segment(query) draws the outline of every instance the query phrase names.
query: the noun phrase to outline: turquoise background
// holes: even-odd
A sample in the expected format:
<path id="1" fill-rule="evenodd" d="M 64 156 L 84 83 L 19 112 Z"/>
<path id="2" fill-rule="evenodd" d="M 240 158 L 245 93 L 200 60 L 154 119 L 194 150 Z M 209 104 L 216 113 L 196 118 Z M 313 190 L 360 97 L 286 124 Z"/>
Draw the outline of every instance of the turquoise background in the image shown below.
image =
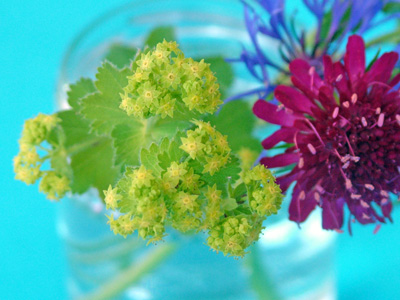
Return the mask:
<path id="1" fill-rule="evenodd" d="M 65 278 L 66 269 L 63 247 L 57 235 L 55 227 L 57 204 L 46 201 L 42 195 L 37 192 L 37 187 L 28 187 L 13 179 L 12 158 L 18 151 L 17 143 L 24 120 L 33 116 L 40 112 L 51 113 L 54 108 L 55 85 L 62 57 L 66 48 L 74 36 L 95 17 L 115 6 L 130 1 L 82 0 L 57 1 L 43 0 L 30 1 L 14 0 L 0 2 L 0 139 L 1 143 L 0 176 L 0 299 L 66 299 Z M 338 294 L 340 300 L 355 299 L 400 299 L 400 259 L 399 255 L 400 243 L 400 224 L 384 226 L 377 235 L 372 235 L 373 227 L 356 227 L 352 238 L 346 233 L 339 236 L 337 247 Z M 394 219 L 400 220 L 400 213 L 397 209 L 394 214 Z"/>

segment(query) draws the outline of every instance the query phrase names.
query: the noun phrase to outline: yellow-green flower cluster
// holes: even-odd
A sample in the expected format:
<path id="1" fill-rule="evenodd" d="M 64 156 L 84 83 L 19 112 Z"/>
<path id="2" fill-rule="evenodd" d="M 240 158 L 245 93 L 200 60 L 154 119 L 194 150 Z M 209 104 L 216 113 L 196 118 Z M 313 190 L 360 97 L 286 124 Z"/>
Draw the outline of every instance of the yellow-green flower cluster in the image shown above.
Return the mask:
<path id="1" fill-rule="evenodd" d="M 112 230 L 116 233 L 126 236 L 137 230 L 140 236 L 144 239 L 149 239 L 152 241 L 160 240 L 164 235 L 165 230 L 164 223 L 167 211 L 163 200 L 160 182 L 157 178 L 153 176 L 153 172 L 142 166 L 138 168 L 130 168 L 125 172 L 125 176 L 119 182 L 116 188 L 109 187 L 108 191 L 104 191 L 105 197 L 105 201 L 107 208 L 115 209 L 117 208 L 126 213 L 115 220 L 112 214 L 108 221 Z"/>
<path id="2" fill-rule="evenodd" d="M 210 230 L 208 240 L 207 238 L 208 245 L 214 249 L 235 256 L 243 256 L 246 248 L 250 246 L 253 242 L 257 241 L 262 228 L 262 220 L 260 217 L 254 222 L 251 217 L 244 215 L 226 217 L 221 223 Z"/>
<path id="3" fill-rule="evenodd" d="M 207 242 L 212 249 L 222 252 L 226 255 L 243 256 L 247 247 L 257 240 L 262 228 L 262 223 L 266 217 L 277 211 L 267 206 L 271 203 L 278 209 L 282 200 L 279 188 L 275 183 L 271 173 L 261 166 L 242 173 L 242 178 L 235 176 L 235 171 L 228 166 L 232 157 L 226 138 L 208 123 L 200 121 L 193 121 L 197 128 L 188 131 L 174 149 L 174 141 L 161 152 L 155 152 L 154 158 L 159 161 L 153 161 L 148 165 L 128 169 L 114 188 L 110 186 L 105 193 L 105 201 L 108 208 L 119 211 L 121 215 L 117 218 L 113 215 L 108 219 L 113 232 L 125 236 L 138 230 L 139 236 L 152 242 L 162 239 L 165 235 L 166 227 L 170 226 L 182 232 L 208 231 L 209 235 Z M 233 177 L 238 179 L 234 190 L 229 179 L 230 169 Z M 217 165 L 211 168 L 205 165 L 211 161 L 218 161 Z M 273 190 L 275 194 L 270 194 L 270 199 L 265 196 Z M 225 204 L 234 201 L 234 206 Z M 220 173 L 225 171 L 224 178 Z M 251 194 L 248 198 L 248 190 Z"/>
<path id="4" fill-rule="evenodd" d="M 51 200 L 57 200 L 62 198 L 69 189 L 69 183 L 70 183 L 67 177 L 60 175 L 53 171 L 46 171 L 42 172 L 44 173 L 43 177 L 39 185 L 39 190 L 47 195 L 47 198 Z"/>
<path id="5" fill-rule="evenodd" d="M 118 182 L 104 191 L 104 199 L 107 209 L 111 210 L 108 223 L 114 232 L 125 237 L 136 232 L 141 237 L 151 242 L 157 242 L 165 237 L 168 226 L 184 233 L 204 232 L 208 234 L 207 243 L 212 249 L 225 255 L 243 256 L 250 245 L 258 240 L 265 219 L 279 210 L 282 200 L 281 192 L 270 172 L 261 165 L 251 169 L 254 153 L 245 149 L 239 152 L 242 164 L 232 152 L 226 136 L 217 131 L 210 123 L 198 120 L 189 121 L 193 118 L 209 117 L 203 114 L 214 113 L 221 103 L 218 83 L 208 64 L 203 61 L 198 62 L 184 56 L 176 42 L 161 42 L 151 51 L 146 50 L 136 57 L 132 65 L 132 73 L 126 69 L 119 70 L 107 62 L 99 71 L 96 82 L 85 79 L 70 87 L 69 99 L 72 109 L 57 115 L 39 114 L 36 118 L 26 121 L 20 141 L 20 153 L 14 158 L 14 168 L 17 178 L 30 185 L 42 178 L 38 188 L 50 199 L 60 199 L 70 190 L 77 193 L 85 192 L 91 186 L 101 190 L 118 178 Z M 84 168 L 94 149 L 96 153 L 96 165 Z M 126 113 L 139 119 L 152 118 L 134 123 L 131 118 L 122 118 Z M 152 143 L 147 150 L 141 147 L 153 141 L 159 144 Z M 106 104 L 99 109 L 96 105 L 99 101 Z M 121 108 L 116 115 L 115 104 Z M 125 168 L 122 178 L 119 172 Z M 131 137 L 135 137 L 133 148 Z M 166 136 L 160 142 L 160 136 Z M 136 165 L 140 158 L 141 165 Z M 160 120 L 168 117 L 173 119 Z"/>
<path id="6" fill-rule="evenodd" d="M 41 144 L 46 138 L 50 132 L 57 124 L 60 120 L 54 115 L 48 115 L 39 113 L 35 118 L 26 120 L 23 128 L 22 135 L 20 141 L 20 145 L 37 146 Z"/>
<path id="7" fill-rule="evenodd" d="M 227 136 L 224 136 L 208 123 L 194 120 L 193 123 L 198 126 L 196 129 L 187 131 L 187 137 L 181 138 L 182 144 L 180 148 L 184 151 L 189 154 L 192 159 L 196 159 L 204 165 L 203 173 L 210 173 L 210 175 L 214 175 L 218 171 L 224 166 L 226 165 L 229 159 L 231 150 L 227 141 Z"/>
<path id="8" fill-rule="evenodd" d="M 21 138 L 19 141 L 20 151 L 14 159 L 14 171 L 16 175 L 15 178 L 24 182 L 29 185 L 35 183 L 38 179 L 42 177 L 42 180 L 39 186 L 40 191 L 46 193 L 48 199 L 54 200 L 62 198 L 69 189 L 69 180 L 64 176 L 57 174 L 53 171 L 42 171 L 41 167 L 49 155 L 44 157 L 40 157 L 38 150 L 44 152 L 48 151 L 41 144 L 48 138 L 50 133 L 54 127 L 56 127 L 59 120 L 55 115 L 50 115 L 40 114 L 32 119 L 27 120 L 24 125 Z"/>
<path id="9" fill-rule="evenodd" d="M 245 198 L 239 195 L 242 202 L 241 207 L 247 207 L 250 211 L 247 215 L 243 213 L 243 208 L 237 215 L 224 218 L 222 222 L 209 231 L 210 236 L 207 241 L 211 248 L 221 252 L 235 256 L 241 256 L 245 254 L 245 249 L 250 246 L 253 242 L 257 241 L 263 227 L 262 226 L 263 221 L 269 216 L 277 213 L 280 208 L 283 198 L 280 188 L 276 183 L 271 171 L 260 164 L 250 170 L 243 170 L 241 174 L 241 182 L 246 186 L 246 191 Z"/>
<path id="10" fill-rule="evenodd" d="M 186 58 L 175 42 L 165 42 L 159 43 L 154 50 L 146 53 L 142 53 L 133 64 L 133 75 L 128 77 L 128 84 L 121 95 L 121 99 L 120 108 L 126 111 L 128 115 L 133 115 L 138 118 L 147 118 L 153 116 L 158 115 L 164 118 L 168 116 L 172 118 L 175 110 L 182 110 L 183 107 L 202 113 L 214 113 L 222 102 L 220 98 L 219 86 L 216 78 L 210 69 L 208 64 L 203 61 L 197 62 L 190 58 Z"/>
<path id="11" fill-rule="evenodd" d="M 260 215 L 267 215 L 276 214 L 280 208 L 283 199 L 280 188 L 276 183 L 275 185 L 275 179 L 270 170 L 261 165 L 257 165 L 257 166 L 250 170 L 243 172 L 242 176 L 243 180 L 247 187 L 248 191 L 248 198 L 251 209 L 256 213 Z M 253 188 L 260 186 L 264 188 Z"/>

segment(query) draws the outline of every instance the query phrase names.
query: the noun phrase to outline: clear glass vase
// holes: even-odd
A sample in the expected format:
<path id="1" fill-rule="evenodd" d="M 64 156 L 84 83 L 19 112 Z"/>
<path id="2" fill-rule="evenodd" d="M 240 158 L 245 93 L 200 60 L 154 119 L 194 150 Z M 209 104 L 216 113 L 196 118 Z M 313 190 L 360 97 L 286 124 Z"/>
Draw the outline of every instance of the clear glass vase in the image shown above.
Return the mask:
<path id="1" fill-rule="evenodd" d="M 73 299 L 87 295 L 92 295 L 91 299 L 179 300 L 248 300 L 263 299 L 330 300 L 336 298 L 334 274 L 334 234 L 321 230 L 321 220 L 318 213 L 313 214 L 300 230 L 296 224 L 288 221 L 287 200 L 278 215 L 269 219 L 263 234 L 244 259 L 234 259 L 209 251 L 203 235 L 187 236 L 176 234 L 171 230 L 166 242 L 155 246 L 149 245 L 135 237 L 124 238 L 113 234 L 107 224 L 106 211 L 95 191 L 91 191 L 81 196 L 73 196 L 62 200 L 58 225 L 60 234 L 65 243 L 69 268 L 68 287 L 69 296 Z M 141 45 L 147 33 L 156 26 L 169 25 L 174 26 L 179 44 L 187 56 L 202 57 L 221 55 L 225 57 L 239 57 L 242 47 L 250 43 L 243 21 L 241 1 L 228 0 L 149 0 L 137 1 L 108 13 L 93 23 L 80 34 L 72 44 L 64 60 L 58 85 L 58 106 L 66 108 L 66 93 L 69 84 L 83 77 L 92 77 L 111 45 L 117 42 L 132 45 Z M 173 244 L 175 248 L 162 258 L 152 270 L 133 284 L 129 280 L 145 263 L 155 249 Z M 242 66 L 236 64 L 234 88 L 229 92 L 237 94 L 257 85 Z M 269 42 L 265 41 L 264 47 L 270 47 Z M 120 284 L 114 284 L 117 276 Z"/>

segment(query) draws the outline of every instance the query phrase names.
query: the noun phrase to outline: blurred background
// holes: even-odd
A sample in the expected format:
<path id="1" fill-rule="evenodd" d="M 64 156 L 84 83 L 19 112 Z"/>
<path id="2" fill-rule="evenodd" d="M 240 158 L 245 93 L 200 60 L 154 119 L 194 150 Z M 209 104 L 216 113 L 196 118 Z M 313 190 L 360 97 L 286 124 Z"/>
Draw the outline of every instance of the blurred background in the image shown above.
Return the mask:
<path id="1" fill-rule="evenodd" d="M 55 227 L 57 212 L 57 204 L 49 202 L 37 191 L 37 187 L 27 187 L 23 183 L 15 181 L 12 169 L 12 159 L 19 149 L 17 144 L 24 120 L 32 117 L 39 112 L 50 113 L 55 110 L 55 89 L 62 58 L 68 46 L 81 29 L 96 17 L 116 6 L 130 2 L 126 0 L 107 1 L 103 0 L 79 0 L 61 1 L 39 0 L 30 1 L 15 0 L 0 2 L 0 97 L 1 101 L 0 122 L 1 157 L 0 162 L 1 203 L 0 216 L 0 299 L 66 299 L 65 277 L 66 271 L 65 254 Z M 384 226 L 377 235 L 372 235 L 373 227 L 355 227 L 352 238 L 346 233 L 339 235 L 336 250 L 337 256 L 336 263 L 338 294 L 339 300 L 356 299 L 399 299 L 400 292 L 400 258 L 398 254 L 400 225 L 396 224 Z M 394 220 L 400 220 L 400 213 L 397 209 L 393 214 Z"/>

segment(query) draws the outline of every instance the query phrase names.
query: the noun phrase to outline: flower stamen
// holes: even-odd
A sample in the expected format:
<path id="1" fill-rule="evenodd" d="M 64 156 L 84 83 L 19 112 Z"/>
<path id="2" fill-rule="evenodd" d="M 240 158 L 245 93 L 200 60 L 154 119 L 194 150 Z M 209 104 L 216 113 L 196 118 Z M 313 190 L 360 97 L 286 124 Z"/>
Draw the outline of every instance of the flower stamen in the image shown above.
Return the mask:
<path id="1" fill-rule="evenodd" d="M 332 117 L 333 119 L 337 118 L 337 117 L 339 113 L 339 107 L 336 107 L 333 112 Z"/>
<path id="2" fill-rule="evenodd" d="M 351 146 L 350 142 L 346 134 L 345 137 L 347 143 L 349 147 L 350 153 L 351 153 L 354 158 L 355 156 L 355 155 L 354 151 Z"/>
<path id="3" fill-rule="evenodd" d="M 346 178 L 345 183 L 346 189 L 350 190 L 353 186 L 352 183 L 350 179 Z"/>
<path id="4" fill-rule="evenodd" d="M 363 213 L 362 216 L 364 219 L 370 219 L 370 216 L 366 215 L 368 214 Z"/>
<path id="5" fill-rule="evenodd" d="M 316 150 L 314 146 L 312 144 L 308 143 L 307 146 L 310 152 L 314 155 L 316 154 Z"/>
<path id="6" fill-rule="evenodd" d="M 381 227 L 381 224 L 377 224 L 373 232 L 373 234 L 377 234 Z"/>
<path id="7" fill-rule="evenodd" d="M 322 139 L 320 135 L 312 123 L 307 119 L 306 120 L 306 121 L 310 126 L 313 131 L 314 132 L 321 143 L 321 144 L 325 146 L 325 144 Z"/>
<path id="8" fill-rule="evenodd" d="M 383 113 L 382 112 L 379 116 L 378 121 L 377 123 L 378 127 L 382 127 L 384 123 L 385 114 Z"/>
<path id="9" fill-rule="evenodd" d="M 365 117 L 363 117 L 361 118 L 361 122 L 363 126 L 363 127 L 367 127 L 368 125 L 367 121 L 366 121 Z"/>
<path id="10" fill-rule="evenodd" d="M 304 167 L 304 159 L 301 157 L 299 160 L 298 166 L 300 169 Z"/>
<path id="11" fill-rule="evenodd" d="M 372 191 L 376 188 L 371 184 L 365 184 L 365 186 L 364 184 L 365 188 L 371 191 Z"/>
<path id="12" fill-rule="evenodd" d="M 315 192 L 314 195 L 314 197 L 318 204 L 319 202 L 320 204 L 320 194 L 317 192 Z"/>
<path id="13" fill-rule="evenodd" d="M 350 161 L 346 161 L 348 162 L 344 163 L 344 166 L 343 164 L 342 169 L 347 169 L 349 167 L 350 163 Z"/>
<path id="14" fill-rule="evenodd" d="M 358 98 L 358 96 L 355 92 L 351 97 L 351 102 L 353 105 L 357 102 Z"/>
<path id="15" fill-rule="evenodd" d="M 396 120 L 398 125 L 400 126 L 400 115 L 398 114 L 396 114 Z"/>

